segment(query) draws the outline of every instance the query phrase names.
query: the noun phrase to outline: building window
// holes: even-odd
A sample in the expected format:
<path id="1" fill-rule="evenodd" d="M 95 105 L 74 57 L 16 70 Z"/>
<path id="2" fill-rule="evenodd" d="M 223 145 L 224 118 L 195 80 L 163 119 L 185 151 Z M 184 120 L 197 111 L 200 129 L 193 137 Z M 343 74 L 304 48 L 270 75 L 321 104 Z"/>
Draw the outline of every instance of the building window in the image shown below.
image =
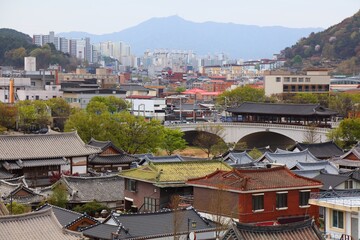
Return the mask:
<path id="1" fill-rule="evenodd" d="M 31 82 L 31 86 L 35 86 L 35 82 Z"/>
<path id="2" fill-rule="evenodd" d="M 353 189 L 353 181 L 351 180 L 346 180 L 345 183 L 345 189 Z"/>
<path id="3" fill-rule="evenodd" d="M 297 82 L 297 78 L 295 77 L 294 77 L 290 80 L 293 82 Z"/>
<path id="4" fill-rule="evenodd" d="M 290 77 L 284 77 L 284 82 L 290 82 Z"/>
<path id="5" fill-rule="evenodd" d="M 26 100 L 29 100 L 29 96 L 27 94 L 26 96 Z"/>
<path id="6" fill-rule="evenodd" d="M 36 100 L 39 100 L 39 96 L 37 94 L 35 97 Z"/>
<path id="7" fill-rule="evenodd" d="M 332 210 L 332 227 L 340 228 L 343 229 L 344 227 L 344 218 L 343 220 L 344 215 L 342 211 L 334 210 Z"/>
<path id="8" fill-rule="evenodd" d="M 154 212 L 158 209 L 156 208 L 157 206 L 157 199 L 153 198 L 145 197 L 144 200 L 144 209 L 148 211 Z"/>
<path id="9" fill-rule="evenodd" d="M 136 181 L 131 179 L 126 179 L 126 182 L 125 189 L 132 192 L 136 192 Z"/>
<path id="10" fill-rule="evenodd" d="M 264 194 L 255 194 L 253 195 L 252 196 L 252 210 L 255 211 L 260 211 L 264 210 Z"/>
<path id="11" fill-rule="evenodd" d="M 276 77 L 276 82 L 281 82 L 281 77 Z"/>
<path id="12" fill-rule="evenodd" d="M 296 90 L 295 85 L 292 85 L 291 88 L 291 92 L 295 92 Z"/>
<path id="13" fill-rule="evenodd" d="M 283 92 L 288 92 L 289 90 L 289 86 L 288 85 L 284 85 L 283 88 Z"/>
<path id="14" fill-rule="evenodd" d="M 301 92 L 303 91 L 303 86 L 299 85 L 298 87 L 298 91 Z"/>
<path id="15" fill-rule="evenodd" d="M 276 208 L 279 209 L 286 209 L 288 205 L 287 202 L 287 196 L 288 192 L 278 192 L 276 195 Z"/>
<path id="16" fill-rule="evenodd" d="M 302 207 L 309 206 L 308 202 L 310 197 L 310 190 L 305 190 L 307 191 L 300 191 L 299 194 L 299 206 Z"/>
<path id="17" fill-rule="evenodd" d="M 298 82 L 304 82 L 304 78 L 302 77 L 298 79 Z"/>
<path id="18" fill-rule="evenodd" d="M 305 82 L 310 82 L 310 78 L 305 78 Z"/>
<path id="19" fill-rule="evenodd" d="M 309 86 L 307 84 L 305 87 L 305 92 L 308 92 L 309 90 Z"/>

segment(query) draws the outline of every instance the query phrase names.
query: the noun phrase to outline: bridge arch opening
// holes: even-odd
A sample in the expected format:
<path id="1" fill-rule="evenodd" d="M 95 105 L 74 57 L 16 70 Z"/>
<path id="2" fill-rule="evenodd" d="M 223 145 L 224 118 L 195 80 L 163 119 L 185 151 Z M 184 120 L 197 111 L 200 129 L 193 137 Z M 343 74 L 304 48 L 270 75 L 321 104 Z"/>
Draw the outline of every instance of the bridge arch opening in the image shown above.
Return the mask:
<path id="1" fill-rule="evenodd" d="M 207 140 L 212 140 L 213 142 L 220 141 L 220 142 L 225 144 L 225 142 L 222 138 L 215 134 L 204 131 L 192 130 L 190 131 L 185 131 L 184 134 L 183 138 L 186 140 L 189 146 L 198 146 L 198 143 L 197 145 L 196 140 L 202 137 L 205 139 L 203 140 L 209 139 Z"/>
<path id="2" fill-rule="evenodd" d="M 296 143 L 295 140 L 292 139 L 284 135 L 278 133 L 270 132 L 262 131 L 264 132 L 258 132 L 247 135 L 239 140 L 237 143 L 237 146 L 246 146 L 247 149 L 258 148 L 269 146 L 271 150 L 275 151 L 278 148 L 282 149 L 286 149 Z"/>

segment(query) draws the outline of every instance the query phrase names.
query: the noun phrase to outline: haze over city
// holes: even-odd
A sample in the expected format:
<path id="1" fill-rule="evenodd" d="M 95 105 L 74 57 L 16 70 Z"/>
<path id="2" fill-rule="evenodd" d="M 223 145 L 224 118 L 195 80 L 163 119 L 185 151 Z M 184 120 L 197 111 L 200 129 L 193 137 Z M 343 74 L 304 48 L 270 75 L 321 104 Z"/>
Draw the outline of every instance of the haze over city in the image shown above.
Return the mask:
<path id="1" fill-rule="evenodd" d="M 0 28 L 12 28 L 30 35 L 45 33 L 51 30 L 57 32 L 81 31 L 96 34 L 116 32 L 136 25 L 153 17 L 165 17 L 173 15 L 177 15 L 189 21 L 200 22 L 211 21 L 215 22 L 265 26 L 280 26 L 301 28 L 306 27 L 316 27 L 327 28 L 354 14 L 360 7 L 360 0 L 335 1 L 320 0 L 314 1 L 296 1 L 278 0 L 268 1 L 264 0 L 252 1 L 245 1 L 225 0 L 221 1 L 209 0 L 205 1 L 201 0 L 197 1 L 186 0 L 180 1 L 155 0 L 149 1 L 144 0 L 130 1 L 113 1 L 109 0 L 99 1 L 75 1 L 65 0 L 60 2 L 37 0 L 31 1 L 18 0 L 14 1 L 2 1 L 0 11 Z"/>

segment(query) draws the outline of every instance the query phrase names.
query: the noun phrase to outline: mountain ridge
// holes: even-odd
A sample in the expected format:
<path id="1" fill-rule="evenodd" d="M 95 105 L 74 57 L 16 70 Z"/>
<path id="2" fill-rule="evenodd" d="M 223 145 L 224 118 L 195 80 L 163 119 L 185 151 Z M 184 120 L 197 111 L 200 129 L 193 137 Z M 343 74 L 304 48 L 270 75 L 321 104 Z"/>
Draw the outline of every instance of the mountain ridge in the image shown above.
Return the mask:
<path id="1" fill-rule="evenodd" d="M 90 37 L 92 43 L 111 41 L 122 41 L 131 45 L 133 52 L 138 56 L 143 54 L 146 49 L 165 49 L 191 50 L 200 55 L 222 53 L 226 53 L 232 57 L 248 59 L 268 58 L 312 32 L 317 32 L 323 30 L 322 28 L 292 28 L 277 26 L 264 26 L 248 25 L 232 23 L 220 23 L 210 21 L 199 23 L 186 20 L 176 15 L 168 17 L 160 17 L 152 18 L 132 27 L 116 32 L 105 34 L 93 34 L 75 31 L 64 33 L 59 33 L 56 35 L 68 38 L 79 38 Z"/>

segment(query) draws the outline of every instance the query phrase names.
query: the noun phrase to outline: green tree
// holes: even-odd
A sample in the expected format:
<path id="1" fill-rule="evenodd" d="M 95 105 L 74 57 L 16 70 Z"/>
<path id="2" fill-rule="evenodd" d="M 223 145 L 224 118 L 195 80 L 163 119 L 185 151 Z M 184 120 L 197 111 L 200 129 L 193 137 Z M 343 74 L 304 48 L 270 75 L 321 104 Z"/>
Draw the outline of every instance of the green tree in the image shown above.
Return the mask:
<path id="1" fill-rule="evenodd" d="M 236 88 L 236 89 L 228 91 L 223 92 L 217 99 L 216 101 L 217 105 L 218 105 L 224 108 L 225 107 L 235 107 L 239 106 L 244 102 L 264 102 L 265 98 L 265 93 L 263 89 L 256 89 L 247 85 L 245 86 Z"/>
<path id="2" fill-rule="evenodd" d="M 27 100 L 23 101 L 16 102 L 16 106 L 18 110 L 18 122 L 19 128 L 20 128 L 26 132 L 36 129 L 42 128 L 45 127 L 50 124 L 50 119 L 51 115 L 50 112 L 51 112 L 49 107 L 46 103 L 45 101 L 36 100 L 34 101 Z"/>
<path id="3" fill-rule="evenodd" d="M 26 213 L 31 211 L 31 207 L 14 201 L 14 202 L 6 204 L 6 206 L 9 212 L 14 215 Z"/>
<path id="4" fill-rule="evenodd" d="M 69 117 L 69 116 L 71 112 L 71 108 L 69 104 L 62 98 L 52 98 L 48 100 L 47 99 L 46 104 L 49 106 L 51 110 L 51 116 L 54 117 Z"/>
<path id="5" fill-rule="evenodd" d="M 92 138 L 100 140 L 110 140 L 117 146 L 130 154 L 151 152 L 155 152 L 160 147 L 164 137 L 164 126 L 161 125 L 159 121 L 155 120 L 147 121 L 141 116 L 135 116 L 126 111 L 112 114 L 102 108 L 106 105 L 102 103 L 96 103 L 97 107 L 101 107 L 99 112 L 94 112 L 94 108 L 88 112 L 84 110 L 73 112 L 65 124 L 65 131 L 72 131 L 76 130 L 83 141 L 87 142 Z"/>
<path id="6" fill-rule="evenodd" d="M 182 86 L 177 87 L 175 90 L 177 93 L 181 93 L 187 90 L 186 89 L 186 88 Z"/>
<path id="7" fill-rule="evenodd" d="M 168 155 L 172 155 L 173 154 L 175 150 L 182 150 L 186 148 L 187 144 L 187 142 L 183 138 L 184 134 L 180 129 L 176 129 L 164 128 L 164 138 L 162 142 L 161 147 L 163 149 L 167 152 Z"/>
<path id="8" fill-rule="evenodd" d="M 91 216 L 96 216 L 96 215 L 101 213 L 102 210 L 107 210 L 105 211 L 110 212 L 110 209 L 106 206 L 100 203 L 95 200 L 94 201 L 87 203 L 83 205 L 77 205 L 73 210 L 80 213 L 85 213 Z"/>
<path id="9" fill-rule="evenodd" d="M 4 130 L 11 129 L 15 129 L 15 125 L 17 116 L 17 109 L 16 107 L 12 105 L 8 105 L 0 102 L 0 126 L 4 127 L 6 129 Z"/>
<path id="10" fill-rule="evenodd" d="M 329 138 L 339 144 L 339 146 L 340 146 L 344 148 L 348 148 L 360 141 L 360 118 L 348 118 L 341 121 L 338 128 L 333 129 L 328 135 L 328 139 Z"/>
<path id="11" fill-rule="evenodd" d="M 257 159 L 261 157 L 262 156 L 262 152 L 258 149 L 254 147 L 248 154 L 254 159 Z"/>
<path id="12" fill-rule="evenodd" d="M 52 193 L 48 199 L 48 202 L 53 205 L 60 207 L 65 208 L 68 202 L 68 196 L 67 189 L 65 185 L 61 183 L 59 183 L 52 189 Z"/>
<path id="13" fill-rule="evenodd" d="M 91 105 L 95 102 L 99 102 L 104 103 L 110 113 L 120 112 L 121 111 L 128 110 L 130 107 L 130 103 L 120 98 L 118 98 L 114 96 L 103 97 L 101 96 L 94 96 L 90 101 L 88 105 L 89 108 L 93 108 L 92 107 Z"/>
<path id="14" fill-rule="evenodd" d="M 20 47 L 20 48 L 13 49 L 5 53 L 5 57 L 7 58 L 9 63 L 11 63 L 11 65 L 20 66 L 24 66 L 24 57 L 28 56 L 27 55 L 26 50 L 24 47 Z"/>
<path id="15" fill-rule="evenodd" d="M 360 94 L 355 94 L 339 93 L 335 93 L 330 97 L 329 106 L 332 109 L 338 112 L 339 115 L 345 117 L 351 117 L 351 115 L 356 116 L 356 113 L 359 112 L 360 104 Z"/>

